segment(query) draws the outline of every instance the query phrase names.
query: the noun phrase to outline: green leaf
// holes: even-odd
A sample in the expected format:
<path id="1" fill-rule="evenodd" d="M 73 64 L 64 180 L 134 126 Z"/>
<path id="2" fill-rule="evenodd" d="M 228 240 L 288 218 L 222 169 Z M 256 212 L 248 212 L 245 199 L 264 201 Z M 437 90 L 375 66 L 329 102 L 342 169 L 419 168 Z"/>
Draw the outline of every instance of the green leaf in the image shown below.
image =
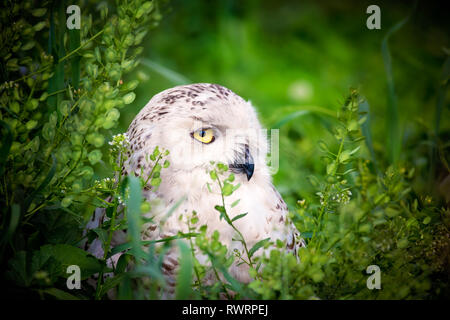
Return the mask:
<path id="1" fill-rule="evenodd" d="M 350 150 L 349 155 L 352 155 L 359 151 L 360 147 L 359 145 L 358 147 L 357 147 L 351 151 Z"/>
<path id="2" fill-rule="evenodd" d="M 271 238 L 267 238 L 262 240 L 261 240 L 256 243 L 249 251 L 249 254 L 250 258 L 252 257 L 255 252 L 266 244 L 270 239 Z"/>
<path id="3" fill-rule="evenodd" d="M 398 248 L 403 249 L 407 247 L 409 243 L 409 242 L 407 238 L 403 238 L 401 239 L 397 242 L 397 246 Z"/>
<path id="4" fill-rule="evenodd" d="M 228 166 L 222 163 L 218 163 L 217 166 L 219 170 L 219 171 L 223 171 L 224 172 L 228 171 Z"/>
<path id="5" fill-rule="evenodd" d="M 108 237 L 108 232 L 105 230 L 101 228 L 94 228 L 96 229 L 92 229 L 92 232 L 96 233 L 101 241 L 103 246 L 104 247 L 107 241 Z"/>
<path id="6" fill-rule="evenodd" d="M 398 209 L 391 207 L 387 207 L 385 210 L 386 215 L 391 218 L 396 216 L 400 214 L 400 211 Z"/>
<path id="7" fill-rule="evenodd" d="M 101 287 L 100 293 L 99 296 L 101 297 L 105 295 L 110 290 L 116 287 L 122 282 L 126 275 L 123 273 L 120 274 L 115 276 L 107 279 L 105 281 Z"/>
<path id="8" fill-rule="evenodd" d="M 426 225 L 430 223 L 431 221 L 431 217 L 427 216 L 428 217 L 424 218 L 423 223 L 424 224 Z"/>
<path id="9" fill-rule="evenodd" d="M 44 16 L 47 11 L 47 9 L 45 8 L 38 8 L 33 10 L 32 11 L 32 15 L 36 17 L 40 17 Z"/>
<path id="10" fill-rule="evenodd" d="M 159 148 L 160 147 L 156 146 L 152 154 L 155 158 L 159 156 L 160 154 Z"/>
<path id="11" fill-rule="evenodd" d="M 320 184 L 320 182 L 318 178 L 313 175 L 310 175 L 306 177 L 307 179 L 311 184 L 314 188 L 318 188 L 318 187 Z"/>
<path id="12" fill-rule="evenodd" d="M 192 259 L 191 250 L 187 244 L 181 240 L 178 240 L 177 243 L 179 247 L 180 251 L 180 260 L 179 269 L 177 277 L 176 288 L 175 293 L 176 291 L 176 300 L 185 300 L 190 298 L 192 292 L 191 288 L 192 278 L 193 263 Z"/>
<path id="13" fill-rule="evenodd" d="M 115 274 L 119 274 L 124 273 L 129 262 L 131 257 L 131 255 L 124 253 L 119 257 L 115 270 Z"/>
<path id="14" fill-rule="evenodd" d="M 25 51 L 29 50 L 34 47 L 35 43 L 36 42 L 32 40 L 30 41 L 29 41 L 22 46 L 21 49 L 21 50 Z"/>
<path id="15" fill-rule="evenodd" d="M 81 273 L 81 279 L 83 280 L 88 278 L 94 274 L 100 272 L 103 267 L 99 260 L 85 251 L 77 247 L 66 244 L 60 244 L 52 245 L 48 244 L 41 247 L 40 251 L 44 254 L 48 255 L 52 257 L 56 260 L 61 263 L 64 273 L 68 266 L 72 265 L 76 265 L 80 267 Z"/>
<path id="16" fill-rule="evenodd" d="M 80 300 L 80 298 L 76 296 L 62 290 L 55 288 L 48 288 L 50 289 L 39 290 L 43 293 L 49 294 L 50 295 L 60 300 Z"/>
<path id="17" fill-rule="evenodd" d="M 237 190 L 241 185 L 241 183 L 236 184 L 238 185 L 233 186 L 232 191 L 233 192 Z"/>
<path id="18" fill-rule="evenodd" d="M 354 120 L 352 120 L 348 123 L 347 128 L 349 132 L 356 131 L 358 130 L 359 126 L 359 125 L 358 121 Z"/>
<path id="19" fill-rule="evenodd" d="M 64 197 L 61 201 L 61 206 L 65 208 L 69 207 L 71 204 L 73 200 L 73 196 L 68 196 Z"/>
<path id="20" fill-rule="evenodd" d="M 222 190 L 223 195 L 226 196 L 230 196 L 232 194 L 233 190 L 233 185 L 229 183 L 224 183 Z"/>
<path id="21" fill-rule="evenodd" d="M 102 157 L 102 152 L 98 149 L 94 149 L 96 150 L 92 150 L 88 155 L 88 158 L 89 162 L 93 165 L 100 161 Z"/>
<path id="22" fill-rule="evenodd" d="M 216 205 L 215 208 L 218 212 L 219 210 L 220 215 L 220 219 L 225 218 L 225 219 L 228 223 L 232 223 L 231 222 L 228 218 L 227 220 L 227 216 L 225 208 L 222 206 Z"/>
<path id="23" fill-rule="evenodd" d="M 318 146 L 321 151 L 326 153 L 329 152 L 328 146 L 327 145 L 323 140 L 319 140 L 318 142 Z"/>
<path id="24" fill-rule="evenodd" d="M 335 171 L 337 167 L 336 162 L 332 161 L 334 162 L 332 162 L 328 164 L 326 169 L 327 175 L 331 175 L 334 174 Z"/>
<path id="25" fill-rule="evenodd" d="M 135 99 L 136 96 L 134 92 L 131 92 L 127 94 L 122 98 L 124 104 L 128 104 L 132 103 Z"/>
<path id="26" fill-rule="evenodd" d="M 162 181 L 163 180 L 159 177 L 154 177 L 156 178 L 152 178 L 150 182 L 151 185 L 154 186 L 159 186 Z"/>
<path id="27" fill-rule="evenodd" d="M 231 222 L 233 222 L 244 217 L 249 213 L 247 212 L 248 213 L 243 213 L 238 215 L 231 219 Z"/>
<path id="28" fill-rule="evenodd" d="M 43 29 L 46 25 L 46 21 L 42 21 L 33 26 L 34 30 L 37 32 Z"/>
<path id="29" fill-rule="evenodd" d="M 354 172 L 357 170 L 354 168 L 350 168 L 352 169 L 349 169 L 342 173 L 343 177 L 344 176 L 352 172 Z"/>
<path id="30" fill-rule="evenodd" d="M 222 206 L 217 205 L 216 204 L 215 209 L 221 213 L 224 213 L 225 211 L 224 207 Z"/>
<path id="31" fill-rule="evenodd" d="M 231 208 L 235 207 L 240 201 L 240 199 L 238 199 L 231 204 Z"/>

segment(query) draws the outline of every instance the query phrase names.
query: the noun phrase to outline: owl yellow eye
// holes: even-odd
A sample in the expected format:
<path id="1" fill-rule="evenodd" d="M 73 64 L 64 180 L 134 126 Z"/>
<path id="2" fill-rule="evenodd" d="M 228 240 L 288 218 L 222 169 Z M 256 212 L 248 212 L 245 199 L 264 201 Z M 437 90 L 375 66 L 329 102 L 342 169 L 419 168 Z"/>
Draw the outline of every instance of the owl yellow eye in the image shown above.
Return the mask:
<path id="1" fill-rule="evenodd" d="M 191 133 L 191 134 L 193 138 L 203 143 L 207 144 L 212 143 L 215 139 L 214 135 L 214 131 L 211 129 L 203 129 L 203 128 Z"/>

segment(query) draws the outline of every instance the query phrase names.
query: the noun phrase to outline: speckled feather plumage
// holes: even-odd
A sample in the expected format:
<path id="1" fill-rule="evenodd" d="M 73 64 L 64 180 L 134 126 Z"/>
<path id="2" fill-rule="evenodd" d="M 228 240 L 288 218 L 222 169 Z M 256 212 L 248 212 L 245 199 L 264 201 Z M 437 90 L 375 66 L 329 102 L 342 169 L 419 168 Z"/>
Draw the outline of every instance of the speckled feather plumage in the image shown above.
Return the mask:
<path id="1" fill-rule="evenodd" d="M 262 129 L 253 106 L 230 90 L 219 85 L 202 83 L 175 87 L 164 91 L 154 96 L 135 118 L 130 125 L 127 132 L 130 142 L 130 150 L 129 157 L 122 169 L 125 174 L 147 175 L 151 169 L 151 164 L 146 162 L 146 155 L 150 155 L 156 146 L 170 150 L 170 167 L 161 171 L 162 182 L 157 191 L 145 187 L 144 195 L 147 199 L 158 203 L 148 215 L 153 217 L 154 223 L 146 225 L 142 235 L 144 239 L 157 239 L 175 235 L 178 231 L 187 232 L 187 226 L 184 221 L 179 219 L 179 215 L 190 215 L 194 209 L 199 219 L 198 226 L 207 224 L 209 234 L 216 230 L 220 231 L 221 242 L 227 245 L 230 250 L 237 249 L 242 251 L 241 243 L 232 240 L 234 231 L 224 220 L 220 220 L 218 212 L 214 209 L 215 205 L 221 204 L 220 190 L 211 181 L 208 171 L 211 167 L 210 161 L 230 163 L 241 153 L 244 145 L 256 156 L 254 160 L 255 166 L 253 177 L 249 181 L 243 174 L 237 174 L 235 182 L 242 184 L 231 196 L 226 198 L 227 210 L 231 218 L 241 213 L 248 212 L 246 216 L 235 223 L 250 247 L 259 241 L 268 237 L 272 240 L 280 239 L 286 243 L 286 250 L 296 253 L 299 247 L 305 245 L 299 233 L 288 219 L 288 208 L 280 195 L 273 185 L 265 157 L 268 149 L 267 138 L 262 133 L 241 137 L 237 134 L 235 144 L 228 146 L 226 142 L 228 132 L 243 132 L 247 130 L 258 132 Z M 219 138 L 208 146 L 193 140 L 189 133 L 202 126 L 214 127 Z M 177 252 L 173 249 L 164 260 L 163 271 L 170 284 L 174 285 L 177 262 Z M 246 266 L 232 265 L 230 273 L 242 282 L 250 281 Z M 183 197 L 185 199 L 169 218 L 165 217 L 167 210 Z M 239 203 L 233 209 L 229 205 L 239 199 Z M 207 261 L 200 254 L 197 258 L 201 261 Z M 210 183 L 211 191 L 206 185 Z"/>

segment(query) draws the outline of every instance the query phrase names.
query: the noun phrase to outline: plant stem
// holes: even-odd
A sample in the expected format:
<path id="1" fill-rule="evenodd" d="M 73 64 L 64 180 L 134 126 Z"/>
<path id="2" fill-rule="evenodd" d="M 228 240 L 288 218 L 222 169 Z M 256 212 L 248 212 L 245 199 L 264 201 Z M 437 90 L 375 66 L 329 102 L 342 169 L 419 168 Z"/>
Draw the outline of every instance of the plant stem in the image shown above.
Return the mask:
<path id="1" fill-rule="evenodd" d="M 118 205 L 117 200 L 114 200 L 114 208 L 113 213 L 111 218 L 111 222 L 109 228 L 109 232 L 107 242 L 105 243 L 103 259 L 106 265 L 107 261 L 107 257 L 110 250 L 110 245 L 111 243 L 114 230 L 114 226 L 116 218 L 117 212 L 117 207 Z M 96 290 L 95 299 L 98 300 L 101 298 L 100 295 L 100 291 L 102 286 L 103 270 L 100 271 Z"/>
<path id="2" fill-rule="evenodd" d="M 241 258 L 244 262 L 252 268 L 253 268 L 253 263 L 251 259 L 251 257 L 249 253 L 245 239 L 242 234 L 234 225 L 228 215 L 226 211 L 225 202 L 223 192 L 223 187 L 218 174 L 217 175 L 217 171 L 216 174 L 221 193 L 222 204 L 224 209 L 224 214 L 226 218 L 227 223 L 232 227 L 239 236 L 243 245 L 248 258 L 248 262 L 244 260 L 246 259 Z"/>
<path id="3" fill-rule="evenodd" d="M 326 209 L 328 205 L 330 186 L 330 184 L 327 184 L 327 185 L 324 192 L 323 205 L 322 205 L 319 213 L 318 224 L 318 228 L 314 230 L 313 236 L 313 240 L 316 236 L 318 231 L 321 231 L 323 224 L 323 223 L 322 219 L 325 213 Z M 330 177 L 334 177 L 335 176 L 339 166 L 339 159 L 343 149 L 344 145 L 345 137 L 343 137 L 340 142 L 339 148 L 338 152 L 334 161 L 335 163 L 334 169 L 332 171 L 329 175 Z M 321 242 L 319 238 L 318 247 L 319 248 L 320 248 Z"/>
<path id="4" fill-rule="evenodd" d="M 162 157 L 162 155 L 161 153 L 158 157 L 158 158 L 155 163 L 155 164 L 152 168 L 152 169 L 145 182 L 144 186 L 146 186 L 148 182 L 152 176 L 155 168 L 158 163 Z"/>
<path id="5" fill-rule="evenodd" d="M 216 268 L 213 265 L 212 268 L 218 281 L 221 283 L 223 290 L 224 291 L 226 295 L 228 300 L 231 300 L 231 298 L 226 287 L 225 286 L 223 282 L 220 278 Z M 211 257 L 211 253 L 210 255 L 210 259 L 212 260 Z"/>

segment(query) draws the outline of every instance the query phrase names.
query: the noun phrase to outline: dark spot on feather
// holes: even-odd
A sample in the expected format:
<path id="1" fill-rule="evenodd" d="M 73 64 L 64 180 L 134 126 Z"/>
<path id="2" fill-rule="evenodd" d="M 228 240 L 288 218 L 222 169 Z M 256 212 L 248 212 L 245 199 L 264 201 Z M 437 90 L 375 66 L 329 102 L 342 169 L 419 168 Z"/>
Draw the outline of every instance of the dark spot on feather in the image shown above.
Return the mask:
<path id="1" fill-rule="evenodd" d="M 175 267 L 167 263 L 163 262 L 162 265 L 163 269 L 168 270 L 166 271 L 170 271 L 174 270 Z"/>

